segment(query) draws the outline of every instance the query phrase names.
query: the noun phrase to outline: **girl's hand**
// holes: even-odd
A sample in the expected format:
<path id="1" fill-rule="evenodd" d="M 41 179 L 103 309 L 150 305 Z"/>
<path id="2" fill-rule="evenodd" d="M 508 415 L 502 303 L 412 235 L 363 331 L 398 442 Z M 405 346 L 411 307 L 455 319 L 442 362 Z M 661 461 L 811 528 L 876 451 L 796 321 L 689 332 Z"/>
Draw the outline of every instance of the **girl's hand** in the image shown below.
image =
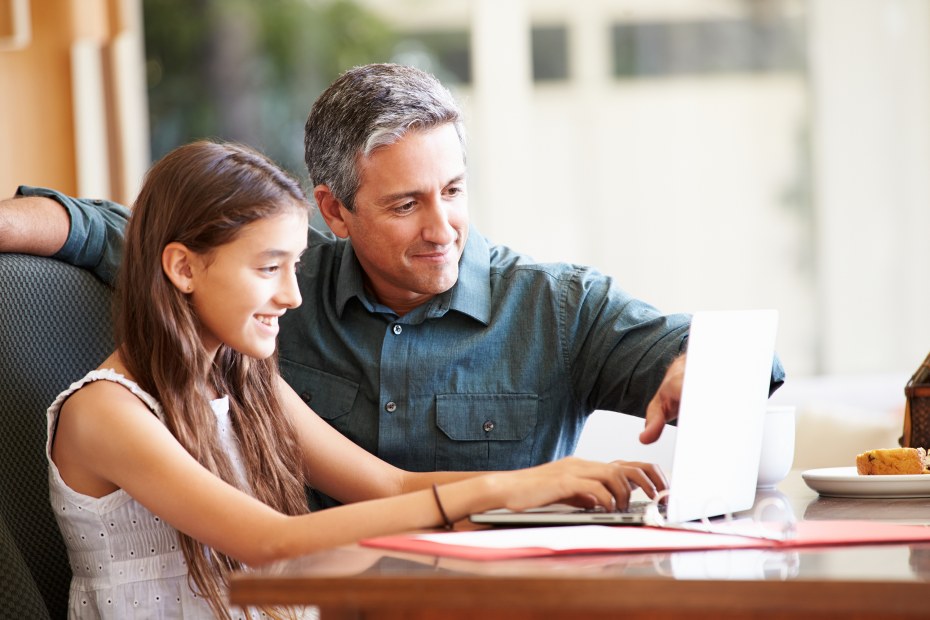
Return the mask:
<path id="1" fill-rule="evenodd" d="M 586 508 L 602 507 L 610 511 L 624 509 L 628 506 L 631 493 L 636 488 L 642 488 L 649 498 L 653 498 L 660 492 L 668 488 L 668 483 L 664 474 L 658 466 L 652 463 L 617 461 L 606 463 L 588 461 L 574 457 L 569 457 L 554 462 L 523 470 L 492 474 L 502 486 L 503 504 L 507 509 L 518 511 L 553 503 L 564 503 Z"/>

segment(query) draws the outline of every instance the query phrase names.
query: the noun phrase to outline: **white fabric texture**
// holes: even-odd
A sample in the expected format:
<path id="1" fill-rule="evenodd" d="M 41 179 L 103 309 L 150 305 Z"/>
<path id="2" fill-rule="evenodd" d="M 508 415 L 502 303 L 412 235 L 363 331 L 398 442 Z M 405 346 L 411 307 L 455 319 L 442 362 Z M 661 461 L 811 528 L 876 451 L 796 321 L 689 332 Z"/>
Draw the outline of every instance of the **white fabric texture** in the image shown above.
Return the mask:
<path id="1" fill-rule="evenodd" d="M 50 500 L 67 548 L 73 576 L 70 589 L 69 618 L 92 619 L 210 619 L 214 617 L 205 599 L 193 593 L 188 584 L 188 569 L 178 542 L 178 532 L 135 500 L 122 489 L 100 498 L 90 497 L 76 492 L 66 485 L 51 457 L 51 447 L 61 406 L 67 397 L 90 381 L 105 380 L 123 385 L 144 402 L 164 424 L 164 417 L 160 404 L 134 382 L 113 370 L 105 369 L 91 372 L 59 395 L 48 410 L 48 439 L 46 449 L 49 465 Z M 221 439 L 237 472 L 245 477 L 238 443 L 230 423 L 228 397 L 211 401 Z M 240 608 L 230 608 L 232 617 L 238 619 L 266 617 L 257 611 L 245 616 Z M 315 616 L 314 611 L 308 609 L 309 617 Z"/>

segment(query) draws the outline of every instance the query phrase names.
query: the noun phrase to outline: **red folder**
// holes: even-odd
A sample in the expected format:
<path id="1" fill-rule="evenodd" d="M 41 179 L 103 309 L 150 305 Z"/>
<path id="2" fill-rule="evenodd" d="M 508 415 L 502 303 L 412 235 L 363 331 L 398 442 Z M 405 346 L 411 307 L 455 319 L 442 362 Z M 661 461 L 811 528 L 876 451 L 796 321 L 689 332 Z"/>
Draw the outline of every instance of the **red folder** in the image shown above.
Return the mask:
<path id="1" fill-rule="evenodd" d="M 493 560 L 579 554 L 731 549 L 784 549 L 847 545 L 863 545 L 920 542 L 930 542 L 930 527 L 922 525 L 905 525 L 871 521 L 803 521 L 796 524 L 793 536 L 779 540 L 750 536 L 653 527 L 624 527 L 593 525 L 532 528 L 497 529 L 464 532 L 400 535 L 371 538 L 359 542 L 364 546 L 431 555 L 477 560 Z"/>

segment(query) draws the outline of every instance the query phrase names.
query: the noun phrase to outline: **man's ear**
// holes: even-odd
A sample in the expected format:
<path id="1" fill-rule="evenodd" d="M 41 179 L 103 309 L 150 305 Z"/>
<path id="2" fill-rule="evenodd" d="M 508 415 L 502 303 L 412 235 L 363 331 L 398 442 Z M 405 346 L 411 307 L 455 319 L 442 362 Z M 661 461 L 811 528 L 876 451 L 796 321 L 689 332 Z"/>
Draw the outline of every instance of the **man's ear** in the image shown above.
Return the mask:
<path id="1" fill-rule="evenodd" d="M 328 186 L 324 184 L 320 184 L 315 187 L 313 191 L 314 198 L 322 216 L 333 233 L 340 238 L 345 238 L 349 237 L 349 230 L 345 221 L 345 217 L 348 212 L 334 195 Z"/>
<path id="2" fill-rule="evenodd" d="M 196 255 L 184 245 L 178 242 L 170 242 L 162 251 L 162 267 L 165 274 L 178 290 L 184 293 L 192 293 L 194 288 L 192 263 Z"/>

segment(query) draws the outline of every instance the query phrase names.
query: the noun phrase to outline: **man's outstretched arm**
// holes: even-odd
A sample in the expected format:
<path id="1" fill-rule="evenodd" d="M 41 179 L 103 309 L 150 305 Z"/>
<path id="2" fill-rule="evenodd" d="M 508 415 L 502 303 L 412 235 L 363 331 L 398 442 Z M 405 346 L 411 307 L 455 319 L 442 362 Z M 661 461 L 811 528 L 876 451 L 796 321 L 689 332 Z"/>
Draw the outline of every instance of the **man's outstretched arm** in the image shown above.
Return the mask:
<path id="1" fill-rule="evenodd" d="M 100 279 L 109 285 L 114 284 L 121 259 L 124 230 L 129 216 L 128 208 L 110 201 L 97 199 L 74 198 L 48 188 L 19 186 L 15 198 L 0 201 L 0 252 L 16 252 L 47 256 L 90 270 Z"/>
<path id="2" fill-rule="evenodd" d="M 0 252 L 30 254 L 50 257 L 60 251 L 68 237 L 70 221 L 67 211 L 61 204 L 51 198 L 36 196 L 19 196 L 0 200 Z"/>

